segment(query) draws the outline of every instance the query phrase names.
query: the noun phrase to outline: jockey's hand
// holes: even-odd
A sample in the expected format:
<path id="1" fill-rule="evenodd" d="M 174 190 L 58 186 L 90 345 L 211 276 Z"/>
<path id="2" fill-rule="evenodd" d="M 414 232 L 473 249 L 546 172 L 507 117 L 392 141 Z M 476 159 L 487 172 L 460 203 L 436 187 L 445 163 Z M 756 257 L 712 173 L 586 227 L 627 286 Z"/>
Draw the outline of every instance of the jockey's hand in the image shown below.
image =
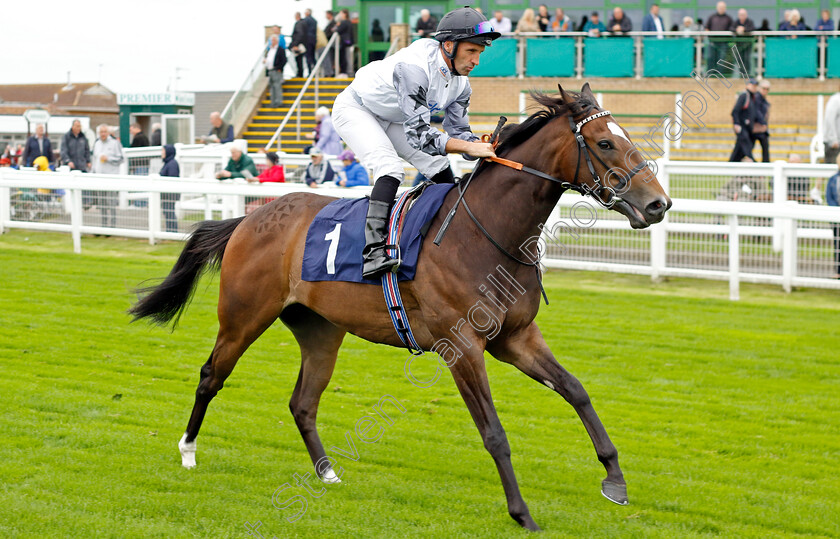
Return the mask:
<path id="1" fill-rule="evenodd" d="M 488 143 L 480 142 L 472 142 L 469 150 L 464 152 L 474 157 L 484 158 L 487 157 L 496 157 L 492 144 Z"/>

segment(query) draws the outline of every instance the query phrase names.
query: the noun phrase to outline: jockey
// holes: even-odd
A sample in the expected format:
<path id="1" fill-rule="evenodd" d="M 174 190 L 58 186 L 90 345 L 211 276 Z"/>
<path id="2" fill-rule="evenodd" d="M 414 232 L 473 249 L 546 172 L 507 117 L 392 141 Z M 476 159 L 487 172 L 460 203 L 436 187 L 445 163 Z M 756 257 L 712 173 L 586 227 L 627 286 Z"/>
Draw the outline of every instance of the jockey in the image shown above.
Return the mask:
<path id="1" fill-rule="evenodd" d="M 500 36 L 482 14 L 471 8 L 460 8 L 446 14 L 440 21 L 434 39 L 420 39 L 386 59 L 372 62 L 358 70 L 354 81 L 336 98 L 333 109 L 334 128 L 363 163 L 373 169 L 376 180 L 371 193 L 366 222 L 363 275 L 373 279 L 399 264 L 385 254 L 385 244 L 389 214 L 398 187 L 404 177 L 403 158 L 436 183 L 454 182 L 454 178 L 446 154 L 456 152 L 477 158 L 494 156 L 492 145 L 482 142 L 471 132 L 467 115 L 471 91 L 467 76 L 479 62 L 479 54 Z M 430 116 L 439 111 L 444 113 L 443 132 L 431 127 Z"/>

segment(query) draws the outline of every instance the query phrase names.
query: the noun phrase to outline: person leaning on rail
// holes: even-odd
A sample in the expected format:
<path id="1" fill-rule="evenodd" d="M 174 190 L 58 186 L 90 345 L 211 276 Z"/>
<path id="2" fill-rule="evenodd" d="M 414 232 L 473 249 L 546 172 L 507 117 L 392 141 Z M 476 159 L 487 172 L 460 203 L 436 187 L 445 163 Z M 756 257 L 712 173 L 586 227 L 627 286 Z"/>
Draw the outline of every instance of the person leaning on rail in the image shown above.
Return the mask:
<path id="1" fill-rule="evenodd" d="M 471 131 L 467 114 L 472 90 L 467 77 L 479 63 L 479 55 L 500 35 L 483 15 L 471 8 L 460 8 L 446 14 L 440 21 L 434 39 L 420 39 L 386 59 L 369 63 L 358 71 L 353 82 L 336 98 L 333 109 L 333 119 L 336 130 L 362 163 L 373 168 L 375 184 L 371 192 L 366 221 L 363 274 L 367 278 L 374 278 L 396 266 L 398 262 L 385 254 L 386 225 L 396 192 L 405 175 L 402 157 L 434 182 L 453 182 L 454 178 L 446 153 L 466 153 L 474 158 L 494 156 L 492 145 L 481 142 Z M 440 111 L 444 114 L 443 132 L 430 127 L 431 114 Z"/>

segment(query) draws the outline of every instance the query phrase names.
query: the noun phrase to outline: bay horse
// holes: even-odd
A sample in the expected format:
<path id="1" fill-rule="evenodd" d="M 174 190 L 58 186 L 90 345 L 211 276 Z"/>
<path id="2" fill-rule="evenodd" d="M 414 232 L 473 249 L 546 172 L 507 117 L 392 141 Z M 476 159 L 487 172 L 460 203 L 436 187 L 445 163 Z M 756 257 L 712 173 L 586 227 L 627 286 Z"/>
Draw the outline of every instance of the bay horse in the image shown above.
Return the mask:
<path id="1" fill-rule="evenodd" d="M 590 194 L 608 207 L 624 215 L 633 228 L 644 228 L 662 220 L 672 203 L 627 134 L 596 102 L 587 82 L 579 93 L 560 90 L 559 95 L 532 94 L 542 108 L 521 124 L 506 126 L 500 133 L 496 156 L 525 167 L 518 170 L 492 162 L 481 162 L 472 179 L 473 187 L 462 195 L 469 211 L 456 213 L 450 230 L 438 247 L 431 241 L 458 197 L 457 189 L 450 190 L 427 232 L 414 280 L 398 284 L 417 344 L 427 351 L 475 304 L 477 284 L 500 267 L 518 283 L 518 300 L 510 301 L 513 294 L 500 294 L 499 324 L 494 335 L 466 324 L 460 328 L 461 356 L 447 365 L 500 475 L 510 516 L 529 531 L 539 529 L 520 493 L 511 462 L 511 450 L 491 397 L 483 356 L 484 350 L 560 394 L 578 413 L 607 472 L 600 492 L 614 503 L 627 504 L 626 485 L 615 448 L 580 382 L 557 362 L 534 321 L 539 308 L 541 287 L 539 265 L 522 263 L 509 254 L 529 238 L 537 237 L 564 190 L 571 189 Z M 293 193 L 277 199 L 244 217 L 200 223 L 191 235 L 170 274 L 158 285 L 140 290 L 145 296 L 128 310 L 137 319 L 148 318 L 161 325 L 176 321 L 187 307 L 201 272 L 220 268 L 219 328 L 214 348 L 201 370 L 192 413 L 179 446 L 184 467 L 195 467 L 196 438 L 208 407 L 244 352 L 278 318 L 289 327 L 300 347 L 301 367 L 289 406 L 320 480 L 328 483 L 339 481 L 332 469 L 318 465 L 327 456 L 316 429 L 316 416 L 321 395 L 329 383 L 343 338 L 348 332 L 373 343 L 403 346 L 390 319 L 380 286 L 341 282 L 302 282 L 301 269 L 308 226 L 320 209 L 337 199 L 310 193 Z"/>

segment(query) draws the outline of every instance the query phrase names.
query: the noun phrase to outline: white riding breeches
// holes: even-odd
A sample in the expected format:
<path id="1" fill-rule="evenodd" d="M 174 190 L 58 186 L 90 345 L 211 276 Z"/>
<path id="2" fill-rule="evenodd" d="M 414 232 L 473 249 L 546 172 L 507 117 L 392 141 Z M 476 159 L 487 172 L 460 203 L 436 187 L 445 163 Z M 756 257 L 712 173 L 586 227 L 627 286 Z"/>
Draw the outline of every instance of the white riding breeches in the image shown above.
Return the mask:
<path id="1" fill-rule="evenodd" d="M 373 170 L 373 178 L 378 179 L 386 174 L 402 181 L 405 175 L 403 159 L 407 161 L 425 176 L 431 178 L 449 166 L 449 159 L 445 156 L 434 156 L 415 149 L 408 144 L 402 123 L 393 123 L 379 118 L 357 102 L 351 90 L 346 88 L 336 99 L 332 111 L 333 125 L 338 133 L 351 149 L 360 163 Z"/>

